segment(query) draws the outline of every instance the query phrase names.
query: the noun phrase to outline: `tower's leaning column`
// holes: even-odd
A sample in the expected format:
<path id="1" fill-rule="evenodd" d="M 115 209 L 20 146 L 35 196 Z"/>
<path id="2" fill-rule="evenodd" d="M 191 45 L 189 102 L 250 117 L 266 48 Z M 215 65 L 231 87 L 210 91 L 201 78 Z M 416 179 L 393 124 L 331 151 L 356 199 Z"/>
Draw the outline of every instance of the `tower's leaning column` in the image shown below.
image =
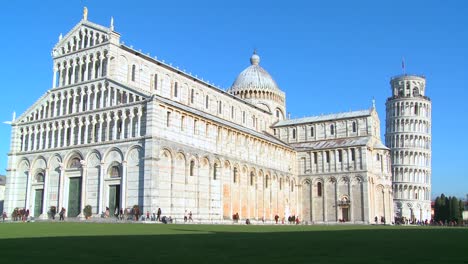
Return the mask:
<path id="1" fill-rule="evenodd" d="M 386 106 L 386 132 L 385 136 L 386 144 L 391 149 L 392 167 L 392 174 L 394 195 L 395 217 L 403 217 L 410 221 L 425 220 L 431 220 L 431 105 L 431 101 L 429 97 L 425 96 L 426 90 L 426 80 L 424 76 L 408 75 L 402 75 L 392 78 L 390 82 L 392 91 L 392 96 L 387 99 Z"/>

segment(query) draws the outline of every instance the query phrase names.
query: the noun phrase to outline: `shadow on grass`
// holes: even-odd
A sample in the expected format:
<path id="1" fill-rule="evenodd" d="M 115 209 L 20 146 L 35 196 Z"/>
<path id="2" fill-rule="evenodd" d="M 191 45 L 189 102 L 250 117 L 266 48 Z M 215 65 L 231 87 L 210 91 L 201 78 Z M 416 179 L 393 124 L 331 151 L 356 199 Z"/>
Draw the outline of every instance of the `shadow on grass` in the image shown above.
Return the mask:
<path id="1" fill-rule="evenodd" d="M 123 235 L 27 238 L 0 239 L 0 254 L 2 263 L 88 263 L 212 263 L 228 264 L 227 262 L 239 264 L 250 263 L 406 263 L 468 263 L 467 245 L 468 229 L 373 229 L 329 231 L 274 232 L 223 232 L 208 230 L 206 234 L 198 234 L 204 230 L 198 228 L 173 228 L 181 231 L 196 232 L 189 234 L 165 235 Z"/>

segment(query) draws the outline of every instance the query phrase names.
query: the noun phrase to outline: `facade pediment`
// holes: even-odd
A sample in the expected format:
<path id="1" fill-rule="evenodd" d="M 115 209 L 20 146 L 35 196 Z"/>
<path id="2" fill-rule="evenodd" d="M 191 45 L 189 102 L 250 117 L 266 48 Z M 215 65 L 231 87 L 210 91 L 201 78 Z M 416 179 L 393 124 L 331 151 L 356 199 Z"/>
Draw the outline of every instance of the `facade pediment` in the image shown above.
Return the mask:
<path id="1" fill-rule="evenodd" d="M 71 87 L 66 87 L 59 89 L 52 89 L 48 91 L 42 96 L 14 122 L 18 124 L 29 122 L 34 122 L 53 117 L 57 117 L 91 110 L 96 111 L 112 106 L 130 104 L 147 98 L 151 95 L 144 91 L 139 91 L 117 83 L 111 79 L 103 78 L 91 82 L 87 82 Z"/>
<path id="2" fill-rule="evenodd" d="M 60 38 L 58 42 L 53 49 L 52 54 L 54 58 L 68 54 L 100 44 L 104 43 L 109 41 L 109 36 L 110 28 L 95 24 L 86 20 L 82 20 L 68 33 L 63 37 Z"/>

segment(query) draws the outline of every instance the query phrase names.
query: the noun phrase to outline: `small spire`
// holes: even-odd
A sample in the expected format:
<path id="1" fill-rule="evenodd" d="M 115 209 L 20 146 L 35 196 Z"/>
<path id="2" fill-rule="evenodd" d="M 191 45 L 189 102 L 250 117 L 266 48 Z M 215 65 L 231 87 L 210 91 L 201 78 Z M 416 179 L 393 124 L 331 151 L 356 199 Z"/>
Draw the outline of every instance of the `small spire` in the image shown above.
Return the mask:
<path id="1" fill-rule="evenodd" d="M 110 25 L 110 30 L 113 31 L 114 31 L 114 20 L 113 16 L 111 16 Z"/>
<path id="2" fill-rule="evenodd" d="M 374 96 L 372 99 L 372 109 L 376 109 L 375 100 Z"/>
<path id="3" fill-rule="evenodd" d="M 59 37 L 59 41 L 61 41 L 63 37 L 62 33 L 60 33 Z"/>
<path id="4" fill-rule="evenodd" d="M 16 119 L 16 113 L 14 110 L 12 116 L 12 121 L 15 121 Z"/>
<path id="5" fill-rule="evenodd" d="M 85 6 L 83 10 L 83 20 L 85 20 L 86 21 L 88 17 L 88 10 L 86 6 Z"/>

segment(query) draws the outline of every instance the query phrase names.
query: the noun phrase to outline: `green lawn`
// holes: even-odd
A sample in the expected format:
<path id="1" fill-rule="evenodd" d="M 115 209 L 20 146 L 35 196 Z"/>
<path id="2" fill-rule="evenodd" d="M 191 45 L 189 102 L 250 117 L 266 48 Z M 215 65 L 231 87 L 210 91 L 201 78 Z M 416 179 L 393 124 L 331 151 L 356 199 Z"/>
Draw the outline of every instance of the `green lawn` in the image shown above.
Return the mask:
<path id="1" fill-rule="evenodd" d="M 197 225 L 129 224 L 65 223 L 13 223 L 0 225 L 0 263 L 84 263 L 206 263 L 235 264 L 254 263 L 431 263 L 468 263 L 468 228 L 405 227 L 375 226 L 244 226 Z"/>

